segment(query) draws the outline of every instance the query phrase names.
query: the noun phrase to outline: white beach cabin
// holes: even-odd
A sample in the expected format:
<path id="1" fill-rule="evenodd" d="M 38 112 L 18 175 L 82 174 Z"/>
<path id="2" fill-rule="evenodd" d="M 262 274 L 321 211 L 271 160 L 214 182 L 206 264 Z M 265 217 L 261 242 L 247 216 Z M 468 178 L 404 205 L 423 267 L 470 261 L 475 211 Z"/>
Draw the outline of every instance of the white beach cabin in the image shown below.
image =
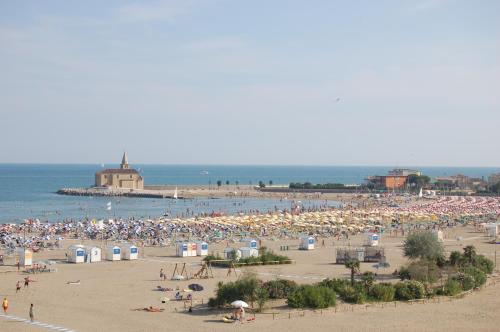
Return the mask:
<path id="1" fill-rule="evenodd" d="M 17 253 L 19 261 L 20 266 L 32 266 L 33 253 L 30 249 L 24 248 L 18 248 L 17 251 Z"/>
<path id="2" fill-rule="evenodd" d="M 125 244 L 121 246 L 121 258 L 125 260 L 137 260 L 139 251 L 137 247 L 135 245 L 129 244 Z"/>
<path id="3" fill-rule="evenodd" d="M 111 261 L 117 261 L 121 260 L 121 251 L 120 247 L 116 246 L 109 246 L 106 250 L 106 260 Z"/>
<path id="4" fill-rule="evenodd" d="M 87 256 L 90 263 L 101 262 L 102 258 L 102 253 L 101 248 L 97 247 L 91 247 L 87 249 Z"/>
<path id="5" fill-rule="evenodd" d="M 254 239 L 243 239 L 242 242 L 244 243 L 245 247 L 256 249 L 258 249 L 258 241 Z"/>
<path id="6" fill-rule="evenodd" d="M 380 235 L 376 233 L 368 233 L 366 237 L 365 244 L 367 246 L 378 246 L 379 244 L 380 239 Z"/>
<path id="7" fill-rule="evenodd" d="M 488 236 L 491 237 L 496 237 L 498 234 L 499 224 L 495 223 L 490 223 L 486 225 L 486 231 Z"/>
<path id="8" fill-rule="evenodd" d="M 85 259 L 86 253 L 85 247 L 82 245 L 73 245 L 68 248 L 67 255 L 67 261 L 71 263 L 85 263 Z"/>
<path id="9" fill-rule="evenodd" d="M 182 242 L 180 243 L 178 243 L 176 249 L 176 256 L 181 257 L 187 257 L 188 255 L 188 243 Z"/>
<path id="10" fill-rule="evenodd" d="M 300 238 L 299 250 L 314 250 L 315 246 L 315 241 L 314 237 L 310 236 L 304 236 Z"/>
<path id="11" fill-rule="evenodd" d="M 197 256 L 207 256 L 208 254 L 208 243 L 204 242 L 198 242 L 197 245 Z"/>
<path id="12" fill-rule="evenodd" d="M 241 258 L 256 257 L 260 256 L 258 250 L 254 248 L 244 247 L 239 249 L 239 250 L 241 253 Z"/>

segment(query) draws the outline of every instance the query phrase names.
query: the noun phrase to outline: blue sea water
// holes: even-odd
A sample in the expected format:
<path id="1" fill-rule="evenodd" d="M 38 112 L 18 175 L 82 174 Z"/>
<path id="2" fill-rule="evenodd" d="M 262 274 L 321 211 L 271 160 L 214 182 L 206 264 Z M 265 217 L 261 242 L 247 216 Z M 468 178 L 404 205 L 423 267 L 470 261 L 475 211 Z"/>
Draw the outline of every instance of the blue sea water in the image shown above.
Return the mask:
<path id="1" fill-rule="evenodd" d="M 54 193 L 59 189 L 65 187 L 88 187 L 94 184 L 94 173 L 101 169 L 102 165 L 93 165 L 17 164 L 0 164 L 0 223 L 21 221 L 27 218 L 37 218 L 54 221 L 66 218 L 80 219 L 84 217 L 95 218 L 112 217 L 152 217 L 161 215 L 167 210 L 173 215 L 179 215 L 189 209 L 197 213 L 201 212 L 222 211 L 229 213 L 254 209 L 265 211 L 277 207 L 281 209 L 290 207 L 290 202 L 277 200 L 263 200 L 247 198 L 227 198 L 215 200 L 199 199 L 182 201 L 136 198 L 112 198 L 112 212 L 106 212 L 105 207 L 110 198 L 98 197 L 85 197 L 63 196 Z M 292 182 L 361 184 L 367 176 L 376 174 L 385 175 L 391 167 L 344 166 L 235 166 L 213 165 L 132 165 L 143 174 L 146 184 L 192 185 L 209 184 L 215 185 L 219 179 L 223 182 L 230 181 L 233 185 L 237 181 L 242 185 L 273 181 L 274 184 L 287 184 Z M 476 177 L 486 177 L 493 172 L 500 172 L 499 168 L 419 167 L 424 174 L 433 177 L 460 174 Z M 310 201 L 303 204 L 315 205 L 321 202 Z M 118 165 L 106 165 L 106 168 L 118 167 Z"/>

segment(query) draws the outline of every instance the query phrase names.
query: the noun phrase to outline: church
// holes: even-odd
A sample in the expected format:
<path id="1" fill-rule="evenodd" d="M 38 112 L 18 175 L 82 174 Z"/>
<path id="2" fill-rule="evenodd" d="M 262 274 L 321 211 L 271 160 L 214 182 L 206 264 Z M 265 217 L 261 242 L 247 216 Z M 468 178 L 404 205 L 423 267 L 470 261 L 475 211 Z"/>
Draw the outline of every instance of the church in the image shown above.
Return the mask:
<path id="1" fill-rule="evenodd" d="M 142 177 L 137 170 L 129 168 L 128 160 L 126 152 L 124 152 L 121 164 L 119 169 L 106 169 L 95 174 L 95 186 L 98 187 L 118 188 L 129 189 L 144 189 L 144 182 Z"/>

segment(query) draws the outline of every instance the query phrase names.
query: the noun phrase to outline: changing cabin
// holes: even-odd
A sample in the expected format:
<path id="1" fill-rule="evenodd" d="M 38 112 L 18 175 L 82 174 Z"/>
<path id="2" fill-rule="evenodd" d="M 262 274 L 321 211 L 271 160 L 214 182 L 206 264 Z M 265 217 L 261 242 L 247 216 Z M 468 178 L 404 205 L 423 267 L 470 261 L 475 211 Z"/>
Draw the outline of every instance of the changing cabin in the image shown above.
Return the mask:
<path id="1" fill-rule="evenodd" d="M 315 241 L 314 237 L 310 236 L 304 236 L 300 238 L 299 250 L 314 250 L 315 246 Z"/>
<path id="2" fill-rule="evenodd" d="M 85 259 L 86 253 L 85 247 L 82 245 L 73 245 L 68 248 L 67 255 L 67 261 L 71 263 L 85 263 Z"/>
<path id="3" fill-rule="evenodd" d="M 120 247 L 116 246 L 109 246 L 106 251 L 106 260 L 111 261 L 117 261 L 121 260 L 121 251 Z"/>
<path id="4" fill-rule="evenodd" d="M 129 244 L 125 244 L 121 246 L 121 259 L 128 260 L 137 260 L 138 258 L 138 253 L 139 253 L 138 249 L 135 245 Z"/>

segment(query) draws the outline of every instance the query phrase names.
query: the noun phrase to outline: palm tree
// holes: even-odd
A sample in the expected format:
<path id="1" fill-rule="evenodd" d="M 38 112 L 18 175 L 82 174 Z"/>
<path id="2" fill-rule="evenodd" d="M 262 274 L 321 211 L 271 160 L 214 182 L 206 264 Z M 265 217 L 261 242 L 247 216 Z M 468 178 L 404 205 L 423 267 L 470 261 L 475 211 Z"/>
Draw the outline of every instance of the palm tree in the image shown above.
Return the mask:
<path id="1" fill-rule="evenodd" d="M 476 255 L 476 250 L 474 246 L 470 245 L 469 245 L 464 248 L 464 257 L 469 261 L 467 262 L 472 263 L 475 261 Z"/>
<path id="2" fill-rule="evenodd" d="M 361 278 L 362 278 L 363 283 L 366 290 L 368 292 L 371 287 L 372 287 L 375 280 L 375 274 L 372 272 L 364 272 Z"/>
<path id="3" fill-rule="evenodd" d="M 359 260 L 355 259 L 350 259 L 345 262 L 345 267 L 351 270 L 351 285 L 354 285 L 354 277 L 355 273 L 359 272 L 360 264 Z"/>

